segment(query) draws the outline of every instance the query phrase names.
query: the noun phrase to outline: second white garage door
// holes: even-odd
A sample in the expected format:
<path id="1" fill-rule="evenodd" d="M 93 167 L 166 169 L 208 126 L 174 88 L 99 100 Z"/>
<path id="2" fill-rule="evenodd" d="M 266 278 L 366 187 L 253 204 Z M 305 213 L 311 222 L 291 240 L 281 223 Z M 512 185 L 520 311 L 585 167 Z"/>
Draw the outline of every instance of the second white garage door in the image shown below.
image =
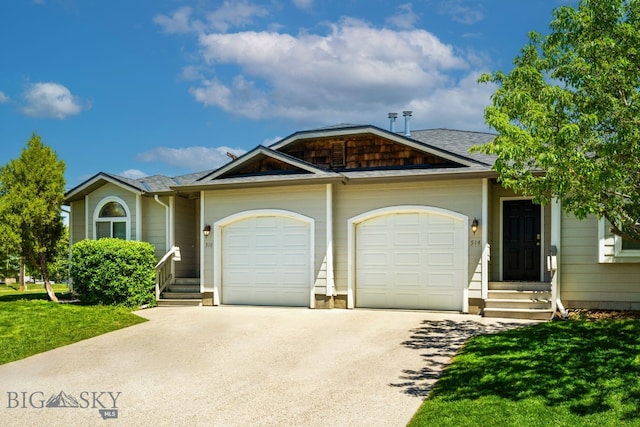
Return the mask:
<path id="1" fill-rule="evenodd" d="M 310 224 L 296 219 L 280 216 L 262 216 L 246 218 L 232 223 L 222 228 L 222 304 L 231 304 L 298 306 L 310 306 L 311 273 L 310 263 L 311 255 Z"/>
<path id="2" fill-rule="evenodd" d="M 355 241 L 356 291 L 356 307 L 450 310 L 461 310 L 467 260 L 465 227 L 463 219 L 432 212 L 414 212 L 410 213 L 391 213 L 371 218 L 356 225 Z"/>

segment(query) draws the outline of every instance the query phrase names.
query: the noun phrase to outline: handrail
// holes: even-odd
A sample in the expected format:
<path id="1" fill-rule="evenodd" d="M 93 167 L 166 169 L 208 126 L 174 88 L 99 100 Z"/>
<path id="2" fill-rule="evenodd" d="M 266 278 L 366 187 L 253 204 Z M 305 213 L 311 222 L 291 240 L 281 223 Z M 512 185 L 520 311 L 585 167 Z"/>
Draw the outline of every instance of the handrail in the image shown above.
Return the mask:
<path id="1" fill-rule="evenodd" d="M 157 301 L 163 291 L 173 278 L 173 275 L 171 270 L 172 262 L 170 261 L 181 261 L 181 257 L 180 248 L 174 245 L 161 259 L 155 266 L 156 274 L 156 281 L 155 285 L 156 297 Z"/>

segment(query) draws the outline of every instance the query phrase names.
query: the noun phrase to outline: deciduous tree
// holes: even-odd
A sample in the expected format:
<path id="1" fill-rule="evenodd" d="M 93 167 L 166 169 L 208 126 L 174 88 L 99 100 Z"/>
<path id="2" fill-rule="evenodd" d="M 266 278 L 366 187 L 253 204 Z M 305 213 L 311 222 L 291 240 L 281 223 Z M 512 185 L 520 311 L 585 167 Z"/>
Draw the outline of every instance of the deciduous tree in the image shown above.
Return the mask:
<path id="1" fill-rule="evenodd" d="M 514 61 L 514 67 L 508 74 L 497 72 L 481 76 L 481 82 L 498 84 L 498 88 L 492 97 L 492 104 L 485 111 L 485 122 L 499 134 L 491 143 L 481 146 L 480 151 L 497 155 L 495 167 L 504 186 L 534 197 L 538 203 L 548 203 L 555 198 L 559 199 L 564 209 L 582 219 L 589 215 L 608 218 L 615 233 L 635 239 L 640 238 L 640 0 L 582 0 L 576 8 L 566 6 L 553 10 L 549 35 L 529 33 L 529 42 Z"/>

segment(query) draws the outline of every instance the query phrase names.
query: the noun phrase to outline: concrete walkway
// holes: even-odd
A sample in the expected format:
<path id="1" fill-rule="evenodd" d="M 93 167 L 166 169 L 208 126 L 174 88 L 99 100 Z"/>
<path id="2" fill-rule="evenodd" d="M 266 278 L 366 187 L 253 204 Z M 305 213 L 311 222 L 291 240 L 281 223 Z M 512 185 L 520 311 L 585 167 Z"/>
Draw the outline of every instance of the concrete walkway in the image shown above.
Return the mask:
<path id="1" fill-rule="evenodd" d="M 404 426 L 415 412 L 450 358 L 470 335 L 528 323 L 508 320 L 485 319 L 478 316 L 414 311 L 348 310 L 322 310 L 226 306 L 222 307 L 202 307 L 156 308 L 139 312 L 148 322 L 44 353 L 0 367 L 0 425 L 5 426 L 90 426 L 170 426 Z M 52 395 L 51 406 L 45 406 Z"/>

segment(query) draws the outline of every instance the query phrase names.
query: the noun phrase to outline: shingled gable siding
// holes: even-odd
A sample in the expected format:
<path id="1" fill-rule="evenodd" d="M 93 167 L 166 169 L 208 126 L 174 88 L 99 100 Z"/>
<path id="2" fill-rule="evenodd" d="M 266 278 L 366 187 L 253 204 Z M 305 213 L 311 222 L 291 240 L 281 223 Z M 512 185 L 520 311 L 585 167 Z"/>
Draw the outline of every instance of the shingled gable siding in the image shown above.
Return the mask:
<path id="1" fill-rule="evenodd" d="M 407 146 L 370 134 L 353 136 L 324 138 L 315 140 L 302 140 L 283 147 L 280 151 L 315 165 L 326 168 L 330 168 L 334 166 L 339 169 L 353 169 L 379 167 L 398 167 L 416 165 L 434 165 L 441 166 L 453 165 L 449 161 L 422 151 L 415 150 Z M 335 164 L 335 146 L 344 146 L 344 164 Z"/>
<path id="2" fill-rule="evenodd" d="M 265 156 L 258 156 L 257 158 L 244 164 L 236 171 L 232 170 L 227 173 L 222 175 L 222 177 L 226 178 L 255 175 L 263 173 L 271 173 L 275 172 L 286 173 L 310 173 L 307 171 L 280 160 Z"/>
<path id="3" fill-rule="evenodd" d="M 617 264 L 605 263 L 599 263 L 598 255 L 598 221 L 594 216 L 581 221 L 572 216 L 562 214 L 562 244 L 560 257 L 561 269 L 561 296 L 563 304 L 569 308 L 620 309 L 640 309 L 640 264 L 634 263 Z"/>
<path id="4" fill-rule="evenodd" d="M 326 185 L 304 185 L 306 186 L 275 187 L 247 189 L 217 190 L 204 192 L 203 206 L 204 210 L 204 219 L 207 224 L 212 224 L 231 215 L 254 210 L 277 210 L 293 212 L 314 219 L 315 226 L 314 235 L 314 288 L 312 292 L 317 295 L 326 295 L 326 266 L 325 262 L 326 248 Z M 212 292 L 214 279 L 213 262 L 214 257 L 213 246 L 205 245 L 203 262 L 204 266 L 204 276 L 202 282 L 206 292 Z"/>
<path id="5" fill-rule="evenodd" d="M 352 184 L 344 186 L 336 186 L 334 192 L 334 249 L 336 290 L 343 295 L 347 293 L 348 260 L 347 223 L 349 219 L 372 210 L 395 206 L 417 205 L 435 207 L 456 212 L 482 221 L 482 179 L 470 179 L 468 180 L 417 182 L 410 182 L 387 184 Z M 481 244 L 470 244 L 468 258 L 468 284 L 469 298 L 481 298 Z M 480 240 L 480 235 L 474 236 L 470 234 L 469 238 Z"/>

